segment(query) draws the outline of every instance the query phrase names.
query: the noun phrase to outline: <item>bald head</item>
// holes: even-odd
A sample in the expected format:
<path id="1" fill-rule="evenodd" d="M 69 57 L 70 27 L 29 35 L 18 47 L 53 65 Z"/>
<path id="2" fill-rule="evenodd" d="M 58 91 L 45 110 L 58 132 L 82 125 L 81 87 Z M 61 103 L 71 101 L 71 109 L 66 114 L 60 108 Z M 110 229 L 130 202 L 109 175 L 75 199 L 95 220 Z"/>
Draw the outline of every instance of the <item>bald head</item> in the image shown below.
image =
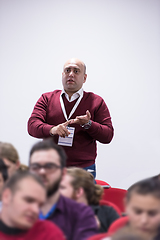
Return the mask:
<path id="1" fill-rule="evenodd" d="M 69 96 L 70 97 L 76 92 L 80 90 L 85 82 L 87 77 L 86 71 L 86 67 L 84 63 L 80 60 L 76 58 L 72 58 L 68 60 L 67 60 L 65 64 L 64 64 L 62 76 L 62 82 L 64 89 Z"/>
<path id="2" fill-rule="evenodd" d="M 65 66 L 72 64 L 76 64 L 82 67 L 84 71 L 83 71 L 85 75 L 86 73 L 86 66 L 84 62 L 77 58 L 72 58 L 68 60 L 67 60 L 64 65 L 63 69 L 64 71 Z"/>

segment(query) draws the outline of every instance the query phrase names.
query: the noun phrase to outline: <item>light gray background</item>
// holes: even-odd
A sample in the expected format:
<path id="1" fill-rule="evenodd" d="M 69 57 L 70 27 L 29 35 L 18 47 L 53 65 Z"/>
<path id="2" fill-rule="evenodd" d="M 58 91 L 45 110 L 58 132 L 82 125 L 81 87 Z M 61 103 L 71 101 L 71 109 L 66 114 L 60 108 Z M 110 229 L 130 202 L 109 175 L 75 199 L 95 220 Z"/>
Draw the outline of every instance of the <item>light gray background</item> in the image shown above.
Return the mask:
<path id="1" fill-rule="evenodd" d="M 61 89 L 61 75 L 64 62 L 71 57 L 78 57 L 86 63 L 88 76 L 84 89 L 98 94 L 104 98 L 109 108 L 115 130 L 114 140 L 108 145 L 98 144 L 97 171 L 97 179 L 105 180 L 114 187 L 127 188 L 134 182 L 145 177 L 160 173 L 160 97 L 159 93 L 160 85 L 160 73 L 159 69 L 160 59 L 160 0 L 154 0 L 66 0 L 0 0 L 0 77 L 1 81 L 0 88 L 0 141 L 11 142 L 19 152 L 21 161 L 27 164 L 30 147 L 38 140 L 28 135 L 27 130 L 27 121 L 36 102 L 42 93 L 56 89 Z"/>

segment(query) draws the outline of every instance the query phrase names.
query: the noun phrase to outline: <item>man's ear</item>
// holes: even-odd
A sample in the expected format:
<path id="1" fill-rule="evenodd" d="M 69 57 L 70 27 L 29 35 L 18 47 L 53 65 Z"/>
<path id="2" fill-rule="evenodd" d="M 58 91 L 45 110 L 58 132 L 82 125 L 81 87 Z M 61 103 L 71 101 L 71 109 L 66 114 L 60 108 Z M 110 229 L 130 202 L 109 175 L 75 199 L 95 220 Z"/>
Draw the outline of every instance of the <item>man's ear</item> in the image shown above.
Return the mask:
<path id="1" fill-rule="evenodd" d="M 87 74 L 84 74 L 83 80 L 84 78 L 83 83 L 85 83 L 87 78 Z"/>
<path id="2" fill-rule="evenodd" d="M 19 169 L 20 165 L 20 161 L 19 160 L 15 163 L 16 165 L 16 169 Z"/>
<path id="3" fill-rule="evenodd" d="M 66 174 L 67 170 L 65 166 L 62 170 L 62 180 Z"/>
<path id="4" fill-rule="evenodd" d="M 125 213 L 129 212 L 128 211 L 128 199 L 125 197 L 123 201 L 125 209 Z"/>
<path id="5" fill-rule="evenodd" d="M 83 198 L 84 192 L 84 191 L 82 187 L 78 188 L 80 189 L 75 190 L 75 196 L 77 200 L 81 198 L 82 196 Z"/>
<path id="6" fill-rule="evenodd" d="M 3 205 L 8 205 L 10 202 L 12 197 L 12 193 L 10 189 L 8 188 L 6 188 L 2 193 L 2 199 Z"/>

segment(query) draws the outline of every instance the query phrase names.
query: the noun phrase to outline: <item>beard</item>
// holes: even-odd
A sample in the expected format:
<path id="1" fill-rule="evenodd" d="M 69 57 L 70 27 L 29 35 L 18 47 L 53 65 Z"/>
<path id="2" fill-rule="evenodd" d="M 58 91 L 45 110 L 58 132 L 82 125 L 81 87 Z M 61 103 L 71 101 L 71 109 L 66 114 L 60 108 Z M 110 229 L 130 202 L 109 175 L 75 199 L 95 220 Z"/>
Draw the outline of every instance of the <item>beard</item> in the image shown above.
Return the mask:
<path id="1" fill-rule="evenodd" d="M 62 179 L 62 176 L 61 176 L 53 183 L 52 184 L 52 185 L 48 187 L 47 192 L 47 198 L 51 197 L 56 191 L 57 193 L 58 188 L 59 190 L 60 183 Z"/>

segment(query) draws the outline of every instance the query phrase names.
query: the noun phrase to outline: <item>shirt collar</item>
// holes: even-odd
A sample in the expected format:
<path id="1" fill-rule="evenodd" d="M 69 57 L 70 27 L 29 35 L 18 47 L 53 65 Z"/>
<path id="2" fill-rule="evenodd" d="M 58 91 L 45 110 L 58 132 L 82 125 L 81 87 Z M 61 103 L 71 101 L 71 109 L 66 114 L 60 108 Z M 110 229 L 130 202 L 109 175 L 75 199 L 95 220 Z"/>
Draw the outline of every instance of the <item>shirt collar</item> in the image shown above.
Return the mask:
<path id="1" fill-rule="evenodd" d="M 0 231 L 6 234 L 10 235 L 14 235 L 21 234 L 27 232 L 27 230 L 15 228 L 7 226 L 1 219 L 0 222 Z"/>
<path id="2" fill-rule="evenodd" d="M 83 88 L 80 89 L 80 90 L 74 93 L 71 97 L 71 99 L 69 99 L 69 97 L 67 93 L 66 93 L 64 89 L 62 90 L 61 95 L 61 97 L 64 93 L 65 95 L 65 96 L 69 102 L 71 102 L 80 97 L 83 93 Z"/>

